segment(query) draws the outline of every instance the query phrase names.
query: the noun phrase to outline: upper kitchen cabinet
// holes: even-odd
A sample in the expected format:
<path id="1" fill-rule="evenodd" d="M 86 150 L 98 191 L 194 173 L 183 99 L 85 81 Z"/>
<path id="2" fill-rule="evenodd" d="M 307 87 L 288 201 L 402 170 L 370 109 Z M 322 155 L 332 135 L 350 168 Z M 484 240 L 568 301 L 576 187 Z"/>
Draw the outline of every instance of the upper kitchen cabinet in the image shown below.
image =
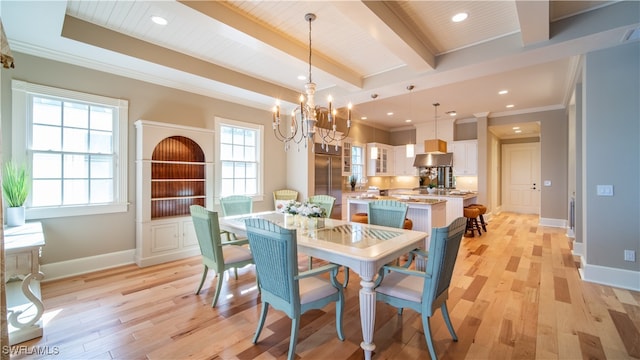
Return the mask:
<path id="1" fill-rule="evenodd" d="M 453 153 L 453 174 L 456 176 L 477 176 L 477 140 L 465 140 L 463 141 L 457 141 L 449 142 L 450 147 L 449 151 Z"/>
<path id="2" fill-rule="evenodd" d="M 406 156 L 406 145 L 394 146 L 394 175 L 399 176 L 415 176 L 418 174 L 416 169 L 413 165 L 415 159 L 415 155 L 410 157 Z"/>
<path id="3" fill-rule="evenodd" d="M 365 145 L 355 142 L 351 138 L 347 138 L 342 141 L 342 176 L 348 176 L 355 175 L 360 177 L 364 174 L 365 162 Z"/>
<path id="4" fill-rule="evenodd" d="M 393 164 L 395 155 L 394 154 L 394 147 L 390 145 L 377 143 L 367 143 L 367 160 L 368 164 L 367 169 L 367 176 L 390 176 L 394 175 L 394 171 Z M 377 155 L 373 153 L 377 151 Z"/>

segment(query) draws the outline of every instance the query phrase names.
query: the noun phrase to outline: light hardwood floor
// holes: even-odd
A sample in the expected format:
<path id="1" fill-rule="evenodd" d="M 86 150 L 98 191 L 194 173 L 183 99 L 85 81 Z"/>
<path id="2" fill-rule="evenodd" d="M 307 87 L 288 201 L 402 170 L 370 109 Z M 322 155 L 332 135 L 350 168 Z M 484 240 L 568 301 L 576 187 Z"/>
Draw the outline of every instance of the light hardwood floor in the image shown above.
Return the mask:
<path id="1" fill-rule="evenodd" d="M 563 229 L 539 227 L 537 216 L 504 213 L 493 218 L 483 236 L 463 239 L 456 266 L 448 304 L 459 342 L 452 342 L 439 312 L 431 321 L 437 355 L 442 359 L 640 359 L 640 293 L 584 282 L 580 278 Z M 253 267 L 240 269 L 238 281 L 226 276 L 217 308 L 210 308 L 213 293 L 212 274 L 200 295 L 193 295 L 202 271 L 199 257 L 141 269 L 133 265 L 42 284 L 42 290 L 46 308 L 44 337 L 21 344 L 28 348 L 39 347 L 58 354 L 49 358 L 72 359 L 281 359 L 286 357 L 291 321 L 281 313 L 271 309 L 259 343 L 255 346 L 251 342 L 259 312 L 259 300 Z M 349 285 L 346 291 L 345 342 L 338 341 L 335 331 L 335 308 L 331 305 L 321 311 L 313 311 L 303 316 L 296 354 L 300 359 L 359 359 L 363 358 L 358 303 L 359 280 L 352 271 Z M 377 306 L 374 359 L 429 359 L 419 315 L 409 310 L 399 317 L 394 309 L 380 302 Z M 11 358 L 45 358 L 23 352 Z"/>

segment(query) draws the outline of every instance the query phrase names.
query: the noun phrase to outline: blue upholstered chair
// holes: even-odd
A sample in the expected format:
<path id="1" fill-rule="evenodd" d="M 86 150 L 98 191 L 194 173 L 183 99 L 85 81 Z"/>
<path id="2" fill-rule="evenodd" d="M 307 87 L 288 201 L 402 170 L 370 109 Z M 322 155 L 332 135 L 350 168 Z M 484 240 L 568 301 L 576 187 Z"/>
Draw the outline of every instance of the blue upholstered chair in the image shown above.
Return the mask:
<path id="1" fill-rule="evenodd" d="M 332 302 L 336 302 L 336 328 L 339 340 L 344 340 L 342 325 L 344 302 L 343 288 L 336 278 L 339 266 L 333 264 L 327 265 L 311 270 L 299 273 L 297 259 L 297 234 L 295 229 L 286 229 L 264 219 L 251 218 L 245 220 L 247 234 L 254 258 L 260 287 L 262 304 L 261 314 L 253 340 L 254 345 L 257 342 L 265 322 L 269 306 L 284 312 L 292 321 L 288 359 L 294 359 L 301 315 L 310 309 L 320 309 Z M 330 271 L 330 281 L 319 275 Z"/>
<path id="2" fill-rule="evenodd" d="M 381 301 L 398 308 L 398 313 L 402 314 L 403 308 L 409 308 L 421 314 L 424 332 L 429 351 L 432 359 L 437 359 L 430 328 L 430 318 L 439 307 L 453 340 L 457 342 L 457 336 L 451 323 L 446 303 L 449 288 L 460 244 L 466 228 L 466 220 L 463 216 L 454 220 L 448 227 L 433 228 L 428 253 L 421 250 L 413 250 L 410 255 L 427 256 L 426 268 L 425 272 L 418 271 L 396 266 L 387 265 L 380 270 L 376 285 L 376 295 L 377 301 Z"/>
<path id="3" fill-rule="evenodd" d="M 223 216 L 228 216 L 248 214 L 252 212 L 253 199 L 250 197 L 242 195 L 233 195 L 229 196 L 220 198 L 220 202 Z M 233 238 L 233 240 L 238 240 L 237 234 L 230 233 L 227 231 L 221 231 L 221 234 L 225 235 L 228 242 Z"/>
<path id="4" fill-rule="evenodd" d="M 237 278 L 237 268 L 246 266 L 253 263 L 252 255 L 248 248 L 242 245 L 248 244 L 248 240 L 244 240 L 221 242 L 218 214 L 198 205 L 191 205 L 190 211 L 201 252 L 204 269 L 201 281 L 196 291 L 198 295 L 207 276 L 209 268 L 215 272 L 216 280 L 216 289 L 212 303 L 212 307 L 216 306 L 219 296 L 222 284 L 222 274 L 227 270 L 233 268 L 236 280 Z"/>

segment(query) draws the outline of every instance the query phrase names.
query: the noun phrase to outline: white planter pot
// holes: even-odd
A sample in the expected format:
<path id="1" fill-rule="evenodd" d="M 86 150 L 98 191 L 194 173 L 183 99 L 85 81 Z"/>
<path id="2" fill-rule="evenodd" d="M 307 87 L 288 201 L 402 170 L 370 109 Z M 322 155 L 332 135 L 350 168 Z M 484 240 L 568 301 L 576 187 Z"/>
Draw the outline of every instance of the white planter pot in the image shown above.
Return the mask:
<path id="1" fill-rule="evenodd" d="M 6 222 L 7 226 L 20 226 L 25 224 L 25 207 L 7 207 L 5 213 Z"/>

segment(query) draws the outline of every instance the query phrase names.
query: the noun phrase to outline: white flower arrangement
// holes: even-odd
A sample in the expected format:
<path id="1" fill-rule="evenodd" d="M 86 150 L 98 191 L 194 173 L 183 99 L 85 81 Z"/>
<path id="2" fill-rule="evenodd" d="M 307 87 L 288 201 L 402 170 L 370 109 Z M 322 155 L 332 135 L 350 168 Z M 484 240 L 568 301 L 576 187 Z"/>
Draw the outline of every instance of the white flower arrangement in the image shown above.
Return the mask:
<path id="1" fill-rule="evenodd" d="M 307 202 L 302 203 L 292 200 L 283 205 L 282 212 L 287 214 L 300 215 L 306 217 L 326 217 L 326 210 L 320 206 Z"/>

